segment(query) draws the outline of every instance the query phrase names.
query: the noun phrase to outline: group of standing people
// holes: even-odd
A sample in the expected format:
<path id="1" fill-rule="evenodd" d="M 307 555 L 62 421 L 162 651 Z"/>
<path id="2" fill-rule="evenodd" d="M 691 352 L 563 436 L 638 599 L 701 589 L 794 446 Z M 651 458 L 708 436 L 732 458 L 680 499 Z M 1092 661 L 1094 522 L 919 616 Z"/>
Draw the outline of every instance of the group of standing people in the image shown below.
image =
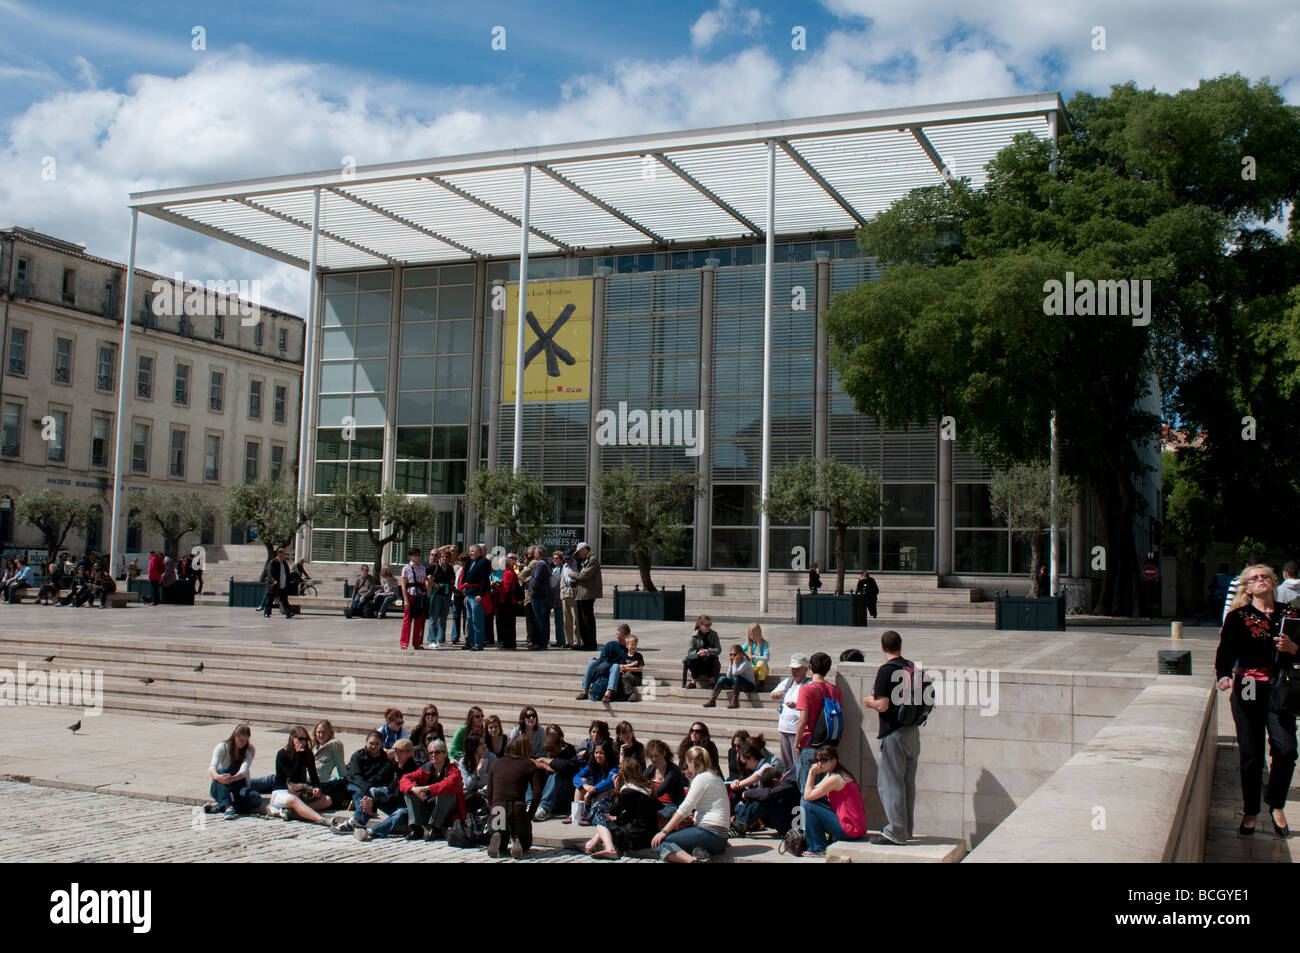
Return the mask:
<path id="1" fill-rule="evenodd" d="M 593 652 L 597 648 L 594 602 L 603 596 L 600 562 L 585 541 L 574 550 L 550 552 L 545 546 L 527 547 L 521 555 L 505 554 L 499 569 L 493 567 L 484 544 L 472 544 L 463 556 L 448 547 L 431 551 L 425 563 L 419 546 L 408 549 L 408 561 L 401 569 L 400 587 L 403 609 L 400 648 L 425 649 L 425 624 L 429 625 L 429 647 L 458 646 L 465 651 L 481 651 L 490 644 L 507 651 L 517 650 L 517 619 L 524 617 L 529 651 L 541 651 L 551 647 Z M 367 581 L 368 569 L 357 582 L 358 591 Z M 447 640 L 448 618 L 452 624 L 451 640 Z M 345 613 L 352 616 L 356 603 Z M 554 644 L 550 639 L 554 622 Z"/>

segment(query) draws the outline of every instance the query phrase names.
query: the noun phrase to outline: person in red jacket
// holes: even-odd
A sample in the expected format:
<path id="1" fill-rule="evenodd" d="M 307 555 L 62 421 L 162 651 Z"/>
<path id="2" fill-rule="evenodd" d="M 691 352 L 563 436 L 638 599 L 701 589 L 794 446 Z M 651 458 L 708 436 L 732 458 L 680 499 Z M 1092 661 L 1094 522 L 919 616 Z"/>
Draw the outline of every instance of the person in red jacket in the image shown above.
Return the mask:
<path id="1" fill-rule="evenodd" d="M 151 550 L 149 557 L 147 577 L 151 585 L 152 595 L 152 603 L 155 607 L 160 604 L 161 584 L 164 572 L 164 558 L 162 554 Z"/>
<path id="2" fill-rule="evenodd" d="M 467 814 L 460 768 L 450 759 L 445 741 L 435 739 L 428 744 L 430 760 L 418 770 L 400 777 L 399 787 L 405 798 L 409 817 L 407 839 L 432 841 L 443 837 L 446 828 Z"/>

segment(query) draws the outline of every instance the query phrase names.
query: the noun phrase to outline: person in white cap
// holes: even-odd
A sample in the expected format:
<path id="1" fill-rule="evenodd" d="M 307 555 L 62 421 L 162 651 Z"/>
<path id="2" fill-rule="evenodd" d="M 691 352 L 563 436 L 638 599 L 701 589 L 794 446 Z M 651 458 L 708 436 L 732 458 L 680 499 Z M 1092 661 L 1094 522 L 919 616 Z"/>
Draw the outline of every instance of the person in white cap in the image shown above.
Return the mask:
<path id="1" fill-rule="evenodd" d="M 573 584 L 576 620 L 582 648 L 588 651 L 594 651 L 598 648 L 594 610 L 594 601 L 603 597 L 603 591 L 600 564 L 587 542 L 580 542 L 574 553 L 581 567 L 573 576 Z"/>
<path id="2" fill-rule="evenodd" d="M 795 734 L 798 726 L 799 714 L 796 704 L 800 688 L 811 681 L 808 671 L 809 659 L 807 655 L 802 653 L 794 653 L 790 660 L 791 675 L 782 680 L 771 693 L 772 699 L 781 701 L 781 707 L 778 719 L 778 730 L 782 763 L 791 767 L 795 762 Z"/>

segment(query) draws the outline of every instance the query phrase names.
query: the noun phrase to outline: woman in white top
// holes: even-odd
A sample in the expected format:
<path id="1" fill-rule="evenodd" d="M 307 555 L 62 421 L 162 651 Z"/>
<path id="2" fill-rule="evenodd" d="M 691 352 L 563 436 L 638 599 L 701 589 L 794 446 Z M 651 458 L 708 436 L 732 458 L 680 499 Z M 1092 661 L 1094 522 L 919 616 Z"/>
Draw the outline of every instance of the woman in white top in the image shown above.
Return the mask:
<path id="1" fill-rule="evenodd" d="M 238 725 L 228 739 L 215 746 L 209 772 L 211 780 L 210 792 L 214 801 L 204 808 L 207 813 L 223 813 L 226 820 L 234 820 L 238 814 L 254 812 L 260 806 L 262 797 L 249 786 L 250 772 L 255 750 L 250 741 L 251 729 L 246 725 Z"/>
<path id="2" fill-rule="evenodd" d="M 697 746 L 687 750 L 681 766 L 690 783 L 686 796 L 672 817 L 652 840 L 651 845 L 664 861 L 679 863 L 704 862 L 725 851 L 730 820 L 730 808 L 726 786 L 706 750 Z M 689 816 L 693 817 L 695 826 L 677 829 Z"/>

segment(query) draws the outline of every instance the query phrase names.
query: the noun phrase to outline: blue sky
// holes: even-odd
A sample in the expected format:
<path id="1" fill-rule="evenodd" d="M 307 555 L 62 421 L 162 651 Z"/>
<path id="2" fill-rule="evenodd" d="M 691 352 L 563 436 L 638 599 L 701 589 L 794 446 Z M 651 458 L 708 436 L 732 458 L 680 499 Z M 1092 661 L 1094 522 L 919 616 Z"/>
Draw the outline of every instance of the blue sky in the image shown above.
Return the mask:
<path id="1" fill-rule="evenodd" d="M 1271 79 L 1291 102 L 1300 102 L 1300 4 L 1285 0 L 1089 0 L 1088 4 L 1017 0 L 890 0 L 656 2 L 652 4 L 375 2 L 223 3 L 0 0 L 0 226 L 19 224 L 86 245 L 90 253 L 125 260 L 128 192 L 338 167 L 344 155 L 361 165 L 510 147 L 1037 92 L 1105 91 L 1126 80 L 1170 92 L 1224 72 Z M 142 223 L 138 260 L 144 269 L 196 278 L 259 278 L 265 303 L 300 311 L 306 283 L 302 272 L 146 217 Z M 493 27 L 505 27 L 506 50 L 492 50 Z M 204 27 L 206 50 L 192 49 L 193 27 Z M 793 28 L 805 29 L 806 49 L 792 49 Z M 50 158 L 57 162 L 57 178 L 41 175 Z"/>

